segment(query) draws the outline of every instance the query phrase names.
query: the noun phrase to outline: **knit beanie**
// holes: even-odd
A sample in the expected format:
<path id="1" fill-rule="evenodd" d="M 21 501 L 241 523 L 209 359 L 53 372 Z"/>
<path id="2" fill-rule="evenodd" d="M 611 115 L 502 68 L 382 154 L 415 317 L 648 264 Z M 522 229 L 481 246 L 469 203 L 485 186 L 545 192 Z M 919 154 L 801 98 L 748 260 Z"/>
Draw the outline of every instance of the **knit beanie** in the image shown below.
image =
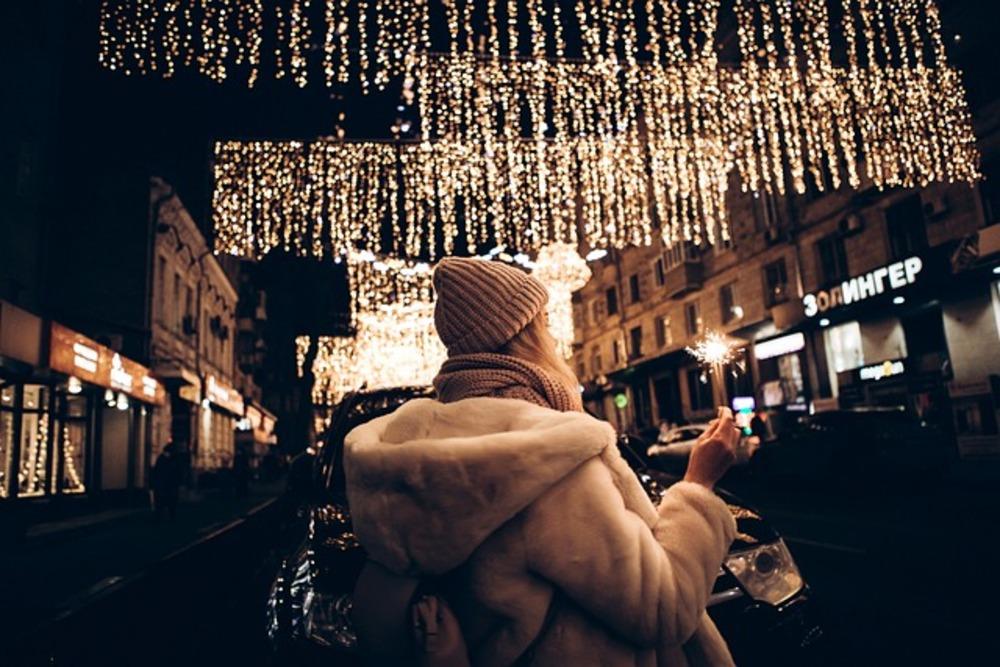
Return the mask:
<path id="1" fill-rule="evenodd" d="M 433 275 L 433 285 L 436 293 L 435 318 L 436 329 L 450 356 L 475 353 L 496 351 L 522 331 L 530 321 L 536 317 L 548 301 L 548 292 L 543 284 L 523 271 L 501 262 L 470 258 L 445 258 L 438 263 Z"/>

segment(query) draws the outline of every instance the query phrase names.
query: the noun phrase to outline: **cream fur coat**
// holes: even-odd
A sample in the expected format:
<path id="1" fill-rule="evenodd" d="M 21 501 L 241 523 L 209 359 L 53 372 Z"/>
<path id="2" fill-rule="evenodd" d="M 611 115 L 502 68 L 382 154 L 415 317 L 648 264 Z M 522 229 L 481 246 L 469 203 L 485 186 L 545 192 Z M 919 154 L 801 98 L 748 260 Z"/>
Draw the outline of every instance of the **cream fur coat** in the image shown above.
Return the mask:
<path id="1" fill-rule="evenodd" d="M 735 522 L 723 501 L 702 486 L 681 482 L 670 488 L 658 508 L 653 506 L 618 451 L 612 427 L 585 414 L 554 411 L 515 399 L 472 398 L 446 404 L 421 398 L 351 431 L 345 442 L 345 470 L 355 532 L 372 559 L 399 573 L 434 575 L 448 573 L 456 592 L 448 598 L 459 617 L 474 666 L 513 665 L 545 628 L 533 651 L 533 665 L 657 666 L 733 664 L 727 646 L 704 610 L 712 587 L 735 531 Z M 553 616 L 546 627 L 547 612 L 554 599 Z"/>

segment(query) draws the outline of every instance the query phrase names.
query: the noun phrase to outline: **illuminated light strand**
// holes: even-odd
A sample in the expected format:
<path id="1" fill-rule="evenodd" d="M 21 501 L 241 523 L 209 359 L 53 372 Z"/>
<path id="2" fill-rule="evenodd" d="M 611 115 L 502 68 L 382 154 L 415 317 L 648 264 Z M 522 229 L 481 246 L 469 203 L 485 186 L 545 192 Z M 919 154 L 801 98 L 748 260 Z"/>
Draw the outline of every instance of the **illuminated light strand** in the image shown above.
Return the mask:
<path id="1" fill-rule="evenodd" d="M 501 242 L 529 252 L 555 242 L 604 247 L 651 244 L 654 237 L 654 218 L 659 210 L 664 239 L 691 238 L 697 241 L 728 236 L 722 183 L 726 172 L 716 143 L 703 139 L 691 150 L 705 155 L 687 160 L 688 145 L 685 141 L 653 142 L 627 136 L 612 139 L 578 138 L 564 141 L 494 140 L 484 147 L 456 142 L 387 143 L 367 142 L 221 142 L 215 146 L 213 203 L 216 251 L 257 260 L 276 248 L 302 256 L 339 256 L 359 248 L 399 257 L 436 257 L 452 254 L 461 234 L 469 251 Z M 394 231 L 389 247 L 376 247 L 385 224 Z M 675 202 L 696 193 L 694 204 L 680 209 Z M 679 185 L 674 179 L 679 168 L 687 180 Z M 650 192 L 659 193 L 652 203 Z"/>
<path id="2" fill-rule="evenodd" d="M 572 300 L 573 292 L 583 287 L 591 277 L 591 271 L 586 262 L 579 254 L 575 245 L 566 243 L 554 243 L 541 248 L 534 262 L 532 273 L 549 291 L 549 301 L 547 307 L 549 329 L 556 340 L 558 352 L 566 359 L 571 358 L 574 336 Z"/>
<path id="3" fill-rule="evenodd" d="M 347 258 L 351 297 L 351 319 L 356 334 L 352 337 L 319 337 L 315 342 L 305 335 L 296 339 L 296 352 L 299 375 L 303 376 L 310 347 L 315 344 L 316 352 L 311 369 L 314 378 L 313 401 L 316 406 L 333 406 L 348 392 L 364 387 L 368 389 L 429 384 L 445 359 L 446 352 L 434 330 L 433 309 L 432 269 L 428 264 L 376 257 L 372 252 L 351 252 Z"/>

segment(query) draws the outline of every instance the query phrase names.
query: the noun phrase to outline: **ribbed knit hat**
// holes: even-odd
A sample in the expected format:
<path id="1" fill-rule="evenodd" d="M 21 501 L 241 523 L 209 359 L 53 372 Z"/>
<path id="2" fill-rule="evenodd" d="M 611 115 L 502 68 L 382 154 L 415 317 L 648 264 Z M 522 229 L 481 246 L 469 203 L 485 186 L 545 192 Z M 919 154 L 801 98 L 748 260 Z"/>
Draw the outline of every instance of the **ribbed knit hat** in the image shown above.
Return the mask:
<path id="1" fill-rule="evenodd" d="M 451 356 L 481 352 L 494 352 L 517 335 L 542 309 L 548 301 L 548 292 L 543 284 L 523 271 L 500 262 L 468 258 L 445 258 L 438 263 L 433 275 L 433 285 L 436 293 L 435 324 L 438 334 Z"/>

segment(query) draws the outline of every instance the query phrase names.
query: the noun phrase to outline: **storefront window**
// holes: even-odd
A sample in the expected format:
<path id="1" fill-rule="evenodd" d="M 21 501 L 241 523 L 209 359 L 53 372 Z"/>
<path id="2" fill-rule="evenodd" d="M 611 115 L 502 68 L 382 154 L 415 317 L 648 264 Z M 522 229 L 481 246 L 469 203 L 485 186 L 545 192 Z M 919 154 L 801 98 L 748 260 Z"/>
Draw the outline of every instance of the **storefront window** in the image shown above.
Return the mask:
<path id="1" fill-rule="evenodd" d="M 57 421 L 58 427 L 56 431 L 60 459 L 57 463 L 57 474 L 61 474 L 61 486 L 57 489 L 64 493 L 82 493 L 86 491 L 85 479 L 87 444 L 87 398 L 81 395 L 63 397 L 62 413 Z"/>
<path id="2" fill-rule="evenodd" d="M 829 328 L 825 333 L 828 364 L 835 374 L 863 366 L 865 362 L 864 358 L 860 326 L 857 320 Z"/>
<path id="3" fill-rule="evenodd" d="M 49 444 L 49 432 L 50 422 L 48 412 L 44 411 L 47 401 L 47 388 L 37 385 L 25 385 L 23 396 L 23 409 L 21 417 L 21 429 L 20 458 L 18 472 L 18 497 L 31 497 L 44 495 L 50 477 Z"/>
<path id="4" fill-rule="evenodd" d="M 10 473 L 14 446 L 14 414 L 11 409 L 14 401 L 14 387 L 5 385 L 0 391 L 0 498 L 9 498 L 11 487 L 9 477 Z"/>

